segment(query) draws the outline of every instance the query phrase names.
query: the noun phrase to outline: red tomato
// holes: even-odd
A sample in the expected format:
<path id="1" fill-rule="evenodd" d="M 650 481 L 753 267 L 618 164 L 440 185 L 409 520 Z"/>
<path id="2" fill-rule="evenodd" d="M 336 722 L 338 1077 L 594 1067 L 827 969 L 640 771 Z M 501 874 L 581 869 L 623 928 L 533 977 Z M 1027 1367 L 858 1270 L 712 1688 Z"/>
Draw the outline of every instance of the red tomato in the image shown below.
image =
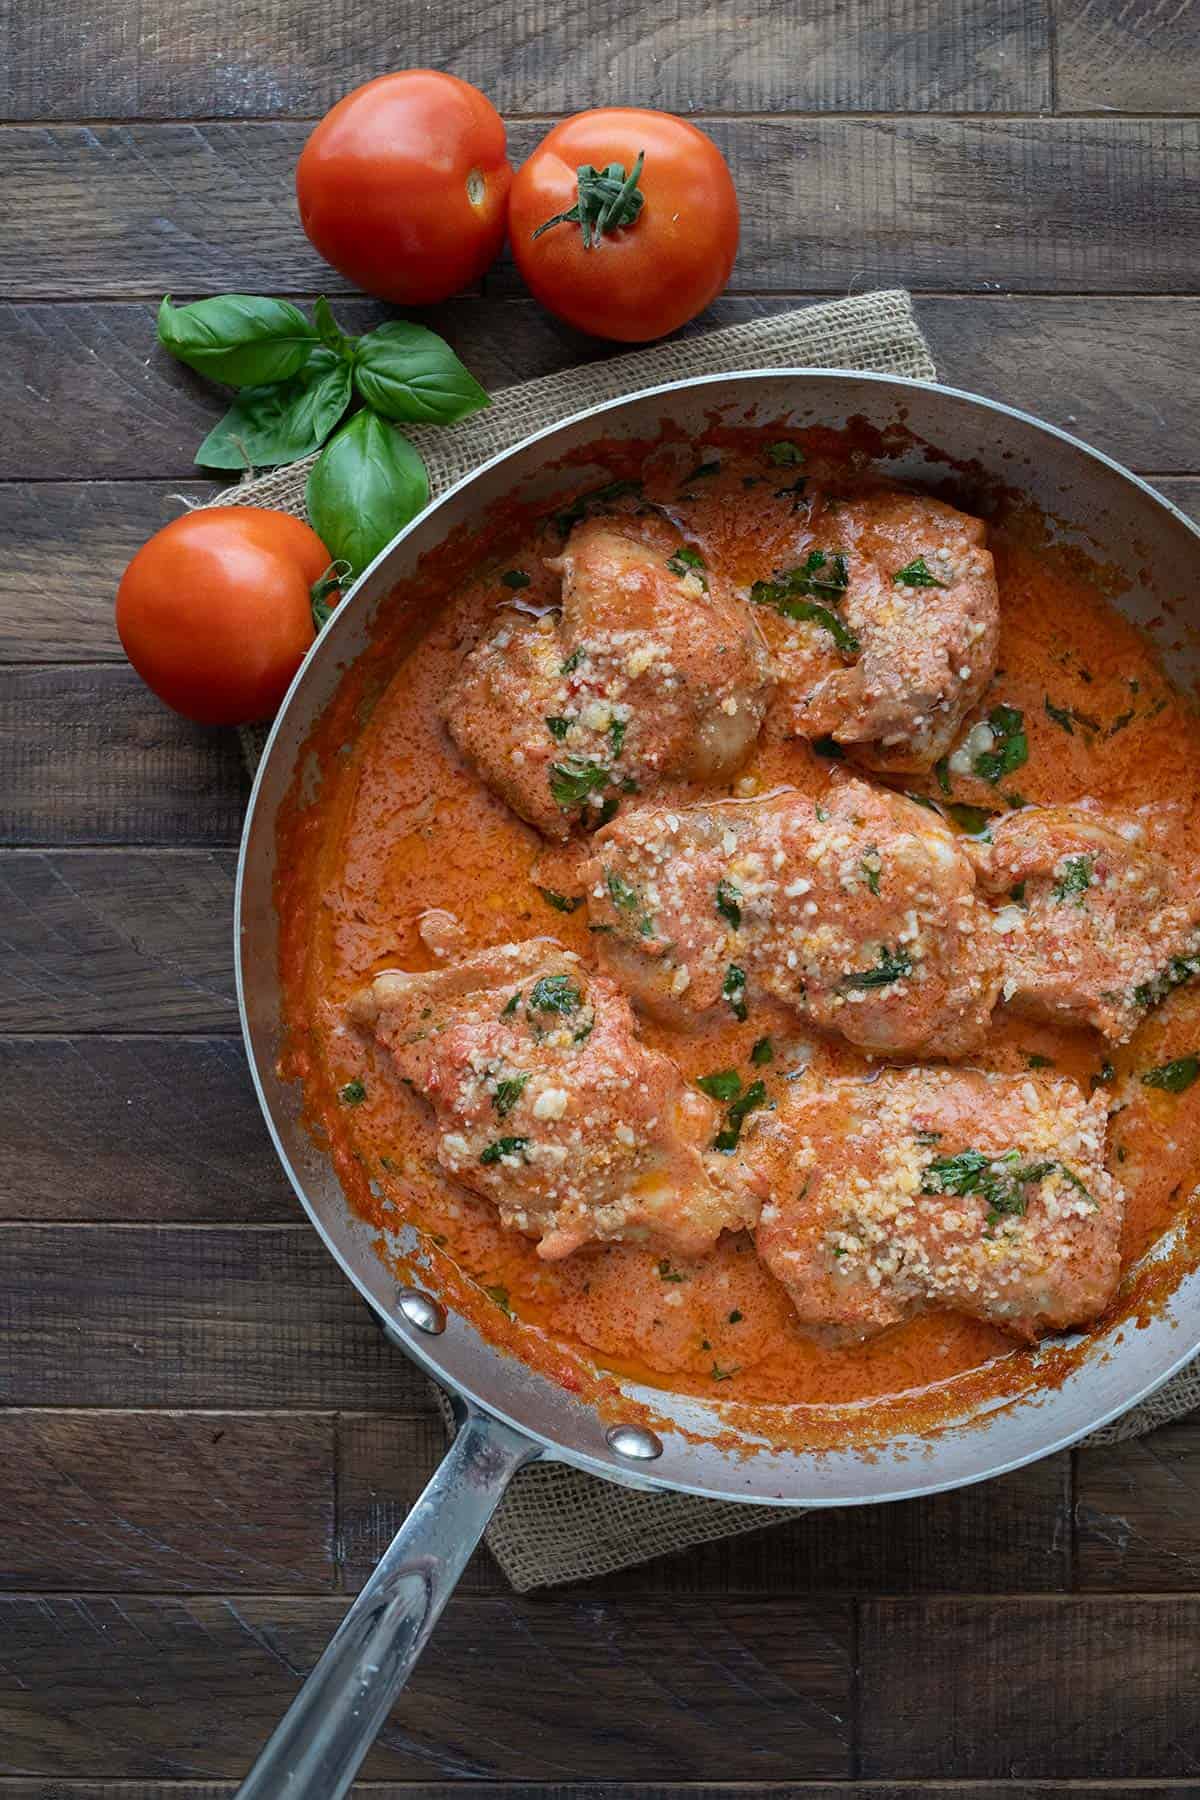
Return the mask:
<path id="1" fill-rule="evenodd" d="M 579 114 L 554 128 L 515 175 L 510 203 L 509 228 L 514 257 L 530 290 L 548 309 L 583 331 L 620 341 L 641 342 L 668 334 L 703 310 L 726 286 L 736 255 L 739 232 L 738 202 L 729 170 L 719 150 L 705 134 L 672 114 L 640 109 L 602 109 Z M 622 177 L 608 178 L 609 165 L 619 165 L 623 177 L 630 177 L 644 154 L 636 186 L 644 202 L 628 191 L 615 217 L 604 217 L 605 203 L 614 199 Z M 578 221 L 560 217 L 578 206 L 586 216 Z M 583 195 L 577 169 L 587 168 Z"/>
<path id="2" fill-rule="evenodd" d="M 116 600 L 116 626 L 129 661 L 148 686 L 171 708 L 200 724 L 237 725 L 268 717 L 275 711 L 315 635 L 312 590 L 331 564 L 323 543 L 307 524 L 281 512 L 250 507 L 222 507 L 196 511 L 178 518 L 154 535 L 137 553 L 123 575 Z"/>
<path id="3" fill-rule="evenodd" d="M 508 162 L 504 124 L 493 106 L 475 87 L 447 73 L 418 69 L 384 75 L 356 89 L 337 103 L 312 132 L 297 163 L 296 182 L 302 227 L 321 256 L 346 277 L 377 297 L 408 306 L 441 301 L 479 278 L 495 258 L 503 241 L 512 171 Z"/>

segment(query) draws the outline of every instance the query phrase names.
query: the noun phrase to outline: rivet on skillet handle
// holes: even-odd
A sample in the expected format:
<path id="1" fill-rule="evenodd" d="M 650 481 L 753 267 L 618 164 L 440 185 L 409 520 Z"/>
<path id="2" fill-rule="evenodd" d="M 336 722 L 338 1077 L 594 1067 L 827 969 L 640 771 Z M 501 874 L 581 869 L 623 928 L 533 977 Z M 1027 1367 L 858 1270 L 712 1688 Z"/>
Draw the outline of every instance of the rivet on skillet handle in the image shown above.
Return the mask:
<path id="1" fill-rule="evenodd" d="M 497 1419 L 458 1405 L 459 1429 L 446 1457 L 410 1513 L 240 1789 L 237 1800 L 343 1800 L 362 1761 L 422 1651 L 446 1601 L 515 1471 L 541 1454 L 539 1445 Z"/>
<path id="2" fill-rule="evenodd" d="M 639 1461 L 655 1460 L 662 1454 L 663 1448 L 662 1442 L 652 1430 L 636 1425 L 625 1423 L 610 1427 L 606 1433 L 606 1441 L 613 1452 L 624 1460 Z"/>
<path id="3" fill-rule="evenodd" d="M 428 1335 L 440 1335 L 446 1328 L 446 1313 L 442 1304 L 420 1289 L 407 1287 L 398 1290 L 396 1302 L 399 1310 L 410 1324 Z"/>

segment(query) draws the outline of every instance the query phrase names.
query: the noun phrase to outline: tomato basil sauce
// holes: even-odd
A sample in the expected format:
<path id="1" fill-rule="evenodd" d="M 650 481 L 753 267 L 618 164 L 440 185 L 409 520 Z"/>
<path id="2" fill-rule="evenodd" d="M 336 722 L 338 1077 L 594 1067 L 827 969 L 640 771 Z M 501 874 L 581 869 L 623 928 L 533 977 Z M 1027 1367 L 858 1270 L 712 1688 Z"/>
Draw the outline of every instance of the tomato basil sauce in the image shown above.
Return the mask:
<path id="1" fill-rule="evenodd" d="M 992 1325 L 931 1311 L 862 1344 L 830 1349 L 801 1334 L 784 1291 L 757 1261 L 749 1235 L 726 1235 L 710 1255 L 688 1264 L 631 1246 L 591 1246 L 556 1264 L 539 1260 L 532 1241 L 500 1225 L 492 1206 L 450 1182 L 437 1166 L 431 1113 L 390 1068 L 386 1053 L 344 1021 L 347 996 L 381 970 L 438 967 L 417 926 L 423 913 L 442 908 L 460 923 L 470 949 L 549 935 L 595 964 L 578 875 L 581 846 L 551 847 L 482 785 L 453 747 L 438 709 L 466 647 L 504 605 L 552 606 L 557 584 L 542 563 L 563 541 L 555 519 L 497 515 L 467 549 L 450 550 L 384 613 L 374 645 L 351 671 L 309 745 L 323 771 L 319 803 L 295 799 L 282 816 L 279 890 L 287 1044 L 283 1072 L 303 1082 L 309 1119 L 326 1141 L 350 1200 L 385 1232 L 415 1224 L 448 1296 L 498 1339 L 566 1384 L 602 1394 L 606 1373 L 755 1408 L 813 1420 L 821 1407 L 915 1407 L 929 1393 L 962 1397 L 985 1377 L 1011 1393 L 1030 1383 L 1029 1354 Z M 893 785 L 928 798 L 973 832 L 1006 806 L 1094 799 L 1118 808 L 1173 804 L 1181 821 L 1172 856 L 1194 839 L 1200 802 L 1200 725 L 1189 702 L 1168 684 L 1151 643 L 1118 613 L 1083 567 L 999 529 L 990 534 L 1002 606 L 999 666 L 976 717 L 1001 704 L 1021 712 L 1029 756 L 996 787 L 972 774 L 892 778 Z M 1200 1050 L 1200 987 L 1182 986 L 1148 1015 L 1129 1044 L 1111 1047 L 1093 1030 L 1042 1025 L 997 1010 L 977 1066 L 999 1071 L 1052 1070 L 1111 1095 L 1108 1164 L 1126 1189 L 1123 1258 L 1128 1265 L 1176 1216 L 1196 1174 L 1200 1081 L 1177 1092 L 1142 1084 L 1141 1073 Z M 700 449 L 688 484 L 691 527 L 739 584 L 773 574 L 804 479 L 849 491 L 862 459 L 822 434 L 802 434 L 793 457 L 771 436 L 726 433 L 724 450 Z M 731 1016 L 686 1033 L 647 1020 L 641 1033 L 693 1079 L 733 1067 L 763 1082 L 770 1101 L 788 1081 L 870 1069 L 869 1060 L 764 998 L 742 1023 Z M 769 730 L 731 791 L 746 795 L 786 783 L 815 795 L 830 781 L 836 747 L 775 740 Z M 652 495 L 662 450 L 635 471 L 626 445 L 610 457 L 618 477 L 641 476 Z"/>

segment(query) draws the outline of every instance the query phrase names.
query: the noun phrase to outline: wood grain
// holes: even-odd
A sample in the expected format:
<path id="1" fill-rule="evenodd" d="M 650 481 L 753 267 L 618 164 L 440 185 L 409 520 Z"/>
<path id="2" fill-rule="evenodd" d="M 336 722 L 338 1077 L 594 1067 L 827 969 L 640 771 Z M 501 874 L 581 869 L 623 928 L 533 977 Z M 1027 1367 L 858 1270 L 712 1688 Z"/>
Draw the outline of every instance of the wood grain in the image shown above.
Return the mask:
<path id="1" fill-rule="evenodd" d="M 273 1150 L 255 1097 L 241 1044 L 231 1038 L 73 1037 L 37 1039 L 0 1037 L 0 1141 L 6 1149 L 0 1164 L 0 1220 L 253 1223 L 298 1222 L 301 1211 Z"/>
<path id="2" fill-rule="evenodd" d="M 987 1485 L 901 1505 L 810 1513 L 794 1520 L 696 1548 L 587 1583 L 580 1591 L 589 1594 L 655 1593 L 665 1597 L 711 1594 L 1064 1591 L 1071 1585 L 1070 1459 L 1064 1454 Z M 347 1586 L 355 1587 L 365 1580 L 447 1447 L 440 1417 L 433 1413 L 424 1421 L 400 1421 L 378 1415 L 344 1418 L 340 1426 L 340 1549 Z M 504 1579 L 485 1547 L 474 1556 L 464 1579 L 464 1590 L 480 1594 L 506 1590 Z"/>
<path id="3" fill-rule="evenodd" d="M 489 1800 L 1036 1800 L 1194 1800 L 1196 1784 L 1172 1782 L 1102 1783 L 1015 1782 L 921 1783 L 918 1789 L 907 1783 L 842 1781 L 801 1782 L 681 1783 L 606 1780 L 603 1784 L 573 1781 L 544 1784 L 497 1782 L 420 1782 L 419 1800 L 466 1800 L 483 1792 Z M 233 1782 L 117 1781 L 83 1782 L 0 1776 L 0 1800 L 231 1800 L 237 1789 Z M 365 1781 L 354 1784 L 352 1800 L 417 1800 L 410 1783 Z"/>
<path id="4" fill-rule="evenodd" d="M 1192 288 L 1200 243 L 1200 120 L 930 118 L 917 120 L 779 119 L 713 121 L 710 131 L 728 157 L 742 203 L 742 245 L 732 283 L 735 291 L 843 290 L 896 282 L 932 290 L 1173 293 Z M 346 284 L 322 265 L 300 230 L 291 191 L 293 164 L 306 135 L 303 124 L 215 124 L 0 129 L 11 230 L 0 293 L 10 298 L 72 298 L 80 291 L 117 297 L 231 289 L 282 293 L 345 292 Z M 539 127 L 523 124 L 512 129 L 513 149 L 522 156 L 537 142 Z M 516 272 L 502 263 L 487 280 L 493 291 L 514 291 Z"/>
<path id="5" fill-rule="evenodd" d="M 1194 1776 L 1200 1764 L 1200 1718 L 1192 1701 L 1200 1671 L 1200 1595 L 1184 1594 L 1169 1597 L 871 1600 L 863 1602 L 860 1627 L 861 1705 L 860 1774 L 865 1777 L 1123 1780 Z"/>
<path id="6" fill-rule="evenodd" d="M 694 1781 L 844 1777 L 850 1774 L 851 1622 L 847 1605 L 782 1597 L 768 1604 L 576 1601 L 555 1604 L 459 1597 L 450 1606 L 364 1768 L 365 1777 L 417 1781 L 502 1777 L 536 1780 L 624 1779 Z M 0 1739 L 9 1768 L 73 1777 L 236 1777 L 243 1773 L 345 1611 L 339 1599 L 173 1598 L 0 1598 L 0 1634 L 6 1678 L 0 1690 Z"/>
<path id="7" fill-rule="evenodd" d="M 1057 72 L 1058 109 L 1065 112 L 1098 111 L 1195 114 L 1200 104 L 1200 12 L 1190 0 L 1164 5 L 1157 0 L 1056 0 Z"/>
<path id="8" fill-rule="evenodd" d="M 0 669 L 0 761 L 6 773 L 0 796 L 0 842 L 20 845 L 90 843 L 237 844 L 250 784 L 235 733 L 193 725 L 165 707 L 127 666 L 98 668 L 55 665 Z"/>
<path id="9" fill-rule="evenodd" d="M 583 15 L 536 0 L 522 0 L 482 17 L 464 0 L 406 13 L 402 63 L 447 70 L 481 87 L 507 113 L 548 114 L 578 111 L 609 95 L 621 103 L 676 111 L 1031 111 L 1050 106 L 1048 7 L 1042 1 L 923 0 L 827 0 L 783 13 L 768 0 L 716 0 L 698 17 L 685 14 L 676 0 L 591 0 Z M 352 0 L 323 4 L 259 0 L 231 15 L 217 14 L 202 0 L 174 0 L 166 26 L 160 6 L 70 2 L 60 10 L 36 10 L 13 25 L 4 110 L 7 118 L 318 116 L 345 92 L 383 70 L 370 12 Z"/>
<path id="10" fill-rule="evenodd" d="M 269 1227 L 26 1226 L 0 1225 L 0 1403 L 13 1406 L 189 1407 L 426 1412 L 433 1406 L 427 1381 L 387 1340 L 309 1224 Z"/>
<path id="11" fill-rule="evenodd" d="M 0 543 L 5 547 L 0 567 L 0 662 L 47 662 L 124 661 L 114 622 L 114 596 L 125 566 L 148 537 L 182 512 L 185 501 L 198 501 L 216 491 L 212 483 L 152 481 L 119 484 L 104 482 L 0 482 Z"/>
<path id="12" fill-rule="evenodd" d="M 18 483 L 15 499 L 0 485 L 0 533 L 21 574 L 4 590 L 6 653 L 27 661 L 37 643 L 42 587 L 47 587 L 48 629 L 54 639 L 79 629 L 75 576 L 56 572 L 60 556 L 77 565 L 74 476 L 142 478 L 158 484 L 166 505 L 171 491 L 194 491 L 193 451 L 225 405 L 221 391 L 200 382 L 154 346 L 152 307 L 138 303 L 0 306 L 0 332 L 23 377 L 9 393 L 11 432 L 0 435 L 0 476 Z M 944 380 L 1025 407 L 1060 424 L 1137 469 L 1189 475 L 1200 469 L 1200 416 L 1192 401 L 1195 344 L 1200 335 L 1200 299 L 955 297 L 919 296 L 914 305 Z M 475 374 L 492 390 L 603 356 L 606 350 L 560 326 L 531 301 L 465 299 L 423 316 L 447 336 Z M 107 562 L 84 580 L 94 641 L 107 634 L 111 600 L 134 530 L 116 517 L 124 505 L 122 489 L 106 481 L 84 512 L 85 529 Z M 733 297 L 721 300 L 696 324 L 698 330 L 790 309 L 798 300 Z M 381 308 L 338 306 L 350 330 L 366 329 L 384 316 Z M 82 442 L 64 395 L 77 388 L 90 426 Z M 32 571 L 40 589 L 37 607 L 28 598 L 23 572 Z M 138 519 L 150 524 L 153 501 L 133 501 Z M 21 497 L 37 482 L 33 501 Z"/>
<path id="13" fill-rule="evenodd" d="M 308 1415 L 260 1416 L 214 1413 L 4 1412 L 0 1412 L 0 1513 L 5 1523 L 0 1588 L 124 1592 L 319 1592 L 333 1587 L 334 1486 L 333 1419 Z"/>
<path id="14" fill-rule="evenodd" d="M 1079 1452 L 1076 1502 L 1078 1583 L 1081 1588 L 1102 1591 L 1174 1591 L 1200 1588 L 1200 1537 L 1195 1526 L 1200 1509 L 1200 1423 L 1187 1419 L 1126 1443 Z"/>
<path id="15" fill-rule="evenodd" d="M 232 852 L 105 850 L 89 852 L 0 851 L 0 1030 L 87 1033 L 97 1031 L 236 1031 L 238 1027 L 231 955 L 233 887 L 236 859 Z"/>

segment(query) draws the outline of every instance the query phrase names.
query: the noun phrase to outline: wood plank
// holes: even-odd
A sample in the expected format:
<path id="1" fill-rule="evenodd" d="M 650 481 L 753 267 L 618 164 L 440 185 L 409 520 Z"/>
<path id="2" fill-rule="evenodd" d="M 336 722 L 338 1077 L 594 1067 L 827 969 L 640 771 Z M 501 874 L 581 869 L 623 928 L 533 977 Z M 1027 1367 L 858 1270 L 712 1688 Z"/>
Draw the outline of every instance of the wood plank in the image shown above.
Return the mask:
<path id="1" fill-rule="evenodd" d="M 1200 524 L 1200 478 L 1189 479 L 1159 478 L 1154 485 L 1182 511 Z"/>
<path id="2" fill-rule="evenodd" d="M 583 14 L 528 0 L 483 17 L 464 0 L 406 15 L 403 62 L 446 70 L 483 87 L 495 105 L 511 114 L 553 114 L 582 110 L 608 94 L 622 103 L 680 112 L 891 111 L 1032 111 L 1050 107 L 1048 7 L 1041 0 L 1020 7 L 1002 0 L 825 1 L 783 13 L 768 0 L 716 0 L 687 32 L 676 0 L 654 0 L 633 10 L 622 0 L 592 0 Z M 226 18 L 200 0 L 175 0 L 166 30 L 158 7 L 107 0 L 86 7 L 77 1 L 12 23 L 0 116 L 13 119 L 317 116 L 348 90 L 387 67 L 359 9 L 347 1 L 261 0 Z"/>
<path id="3" fill-rule="evenodd" d="M 334 1586 L 333 1418 L 327 1415 L 249 1416 L 236 1414 L 117 1413 L 0 1411 L 0 1514 L 5 1522 L 0 1588 L 126 1592 L 318 1592 Z"/>
<path id="4" fill-rule="evenodd" d="M 0 1225 L 0 1404 L 10 1406 L 187 1407 L 428 1412 L 434 1403 L 428 1382 L 388 1340 L 308 1224 L 271 1227 L 30 1226 Z"/>
<path id="5" fill-rule="evenodd" d="M 1146 1779 L 1195 1775 L 1200 1762 L 1200 1719 L 1193 1701 L 1200 1670 L 1200 1594 L 1128 1598 L 867 1600 L 860 1617 L 860 1774 L 867 1778 Z"/>
<path id="6" fill-rule="evenodd" d="M 546 1780 L 625 1779 L 633 1769 L 643 1781 L 840 1778 L 850 1774 L 851 1622 L 847 1605 L 782 1598 L 770 1604 L 570 1601 L 551 1606 L 515 1600 L 458 1598 L 450 1606 L 364 1768 L 364 1777 L 421 1781 L 499 1777 Z M 0 1739 L 8 1768 L 69 1778 L 236 1777 L 243 1773 L 345 1611 L 339 1599 L 27 1597 L 0 1599 L 0 1636 L 6 1673 L 0 1691 Z M 581 1730 L 581 1716 L 604 1720 L 604 1729 Z"/>
<path id="7" fill-rule="evenodd" d="M 296 1222 L 302 1214 L 276 1157 L 257 1104 L 241 1044 L 232 1038 L 76 1037 L 0 1039 L 0 1139 L 6 1150 L 0 1165 L 0 1220 L 116 1221 L 179 1224 Z"/>
<path id="8" fill-rule="evenodd" d="M 742 292 L 827 291 L 897 282 L 931 290 L 1174 293 L 1192 287 L 1200 248 L 1200 120 L 1098 118 L 960 119 L 743 119 L 711 121 L 711 133 L 729 158 L 742 203 L 743 242 L 732 286 Z M 14 298 L 72 298 L 81 291 L 116 297 L 235 288 L 289 293 L 346 292 L 346 283 L 324 268 L 300 231 L 292 195 L 292 170 L 307 128 L 297 123 L 9 127 L 0 132 L 10 211 L 9 251 L 0 292 Z M 515 153 L 526 155 L 542 128 L 519 123 L 511 133 Z M 515 291 L 515 270 L 502 263 L 488 280 L 499 291 Z"/>
<path id="9" fill-rule="evenodd" d="M 1200 1503 L 1200 1421 L 1185 1419 L 1142 1438 L 1111 1446 L 1080 1450 L 1077 1455 L 1076 1548 L 1078 1585 L 1083 1589 L 1102 1591 L 1171 1591 L 1200 1589 L 1200 1544 L 1195 1527 Z"/>
<path id="10" fill-rule="evenodd" d="M 236 1032 L 238 1027 L 232 963 L 232 905 L 236 859 L 232 852 L 104 851 L 0 852 L 0 1032 L 195 1031 Z"/>
<path id="11" fill-rule="evenodd" d="M 899 1505 L 820 1512 L 667 1557 L 587 1583 L 580 1593 L 687 1595 L 807 1593 L 1027 1592 L 1067 1590 L 1071 1585 L 1070 1458 L 1064 1453 L 994 1482 Z M 381 1415 L 345 1417 L 339 1423 L 340 1554 L 347 1587 L 357 1587 L 368 1575 L 447 1448 L 441 1418 L 432 1412 L 425 1421 L 400 1421 Z M 473 1559 L 464 1578 L 464 1590 L 479 1594 L 506 1590 L 504 1578 L 485 1547 Z"/>
<path id="12" fill-rule="evenodd" d="M 198 501 L 216 491 L 213 483 L 150 481 L 121 483 L 11 482 L 0 486 L 0 542 L 5 546 L 0 571 L 0 662 L 125 661 L 114 623 L 114 597 L 122 572 L 143 541 L 183 511 L 183 500 Z"/>
<path id="13" fill-rule="evenodd" d="M 1060 111 L 1196 113 L 1200 91 L 1200 11 L 1188 0 L 1164 6 L 1156 0 L 1056 0 L 1057 106 Z"/>
<path id="14" fill-rule="evenodd" d="M 629 1781 L 530 1783 L 489 1782 L 420 1782 L 419 1800 L 465 1800 L 482 1793 L 490 1800 L 1195 1800 L 1196 1784 L 1167 1781 L 1125 1783 L 989 1782 L 919 1784 L 845 1781 L 728 1783 Z M 229 1800 L 237 1791 L 233 1782 L 117 1781 L 82 1782 L 0 1777 L 0 1800 Z M 354 1784 L 351 1800 L 416 1800 L 416 1790 L 407 1783 L 365 1781 Z"/>
<path id="15" fill-rule="evenodd" d="M 57 640 L 79 631 L 80 593 L 87 599 L 89 642 L 107 641 L 116 583 L 139 532 L 157 522 L 154 499 L 124 499 L 138 490 L 106 482 L 85 511 L 95 573 L 76 577 L 77 477 L 138 477 L 153 482 L 165 506 L 181 483 L 192 492 L 192 453 L 223 407 L 220 391 L 201 383 L 153 346 L 153 309 L 142 304 L 102 303 L 0 306 L 0 331 L 22 377 L 9 394 L 11 429 L 0 442 L 0 478 L 19 485 L 0 489 L 0 535 L 20 571 L 5 618 L 7 653 L 25 661 L 36 657 L 43 626 Z M 1200 417 L 1191 402 L 1200 299 L 921 297 L 915 307 L 944 379 L 1047 416 L 1135 468 L 1186 475 L 1200 470 Z M 459 300 L 427 316 L 492 390 L 602 357 L 606 348 L 561 327 L 531 301 Z M 796 299 L 730 298 L 717 302 L 696 330 L 792 309 Z M 337 309 L 351 330 L 369 329 L 383 314 L 371 305 L 343 304 Z M 38 604 L 29 604 L 26 571 L 37 581 Z M 89 418 L 86 442 L 74 425 L 80 410 Z M 34 500 L 21 498 L 36 481 Z"/>
<path id="16" fill-rule="evenodd" d="M 6 770 L 0 800 L 0 843 L 27 845 L 89 843 L 237 844 L 250 784 L 235 732 L 198 727 L 166 708 L 127 666 L 55 666 L 0 668 L 0 764 Z"/>

